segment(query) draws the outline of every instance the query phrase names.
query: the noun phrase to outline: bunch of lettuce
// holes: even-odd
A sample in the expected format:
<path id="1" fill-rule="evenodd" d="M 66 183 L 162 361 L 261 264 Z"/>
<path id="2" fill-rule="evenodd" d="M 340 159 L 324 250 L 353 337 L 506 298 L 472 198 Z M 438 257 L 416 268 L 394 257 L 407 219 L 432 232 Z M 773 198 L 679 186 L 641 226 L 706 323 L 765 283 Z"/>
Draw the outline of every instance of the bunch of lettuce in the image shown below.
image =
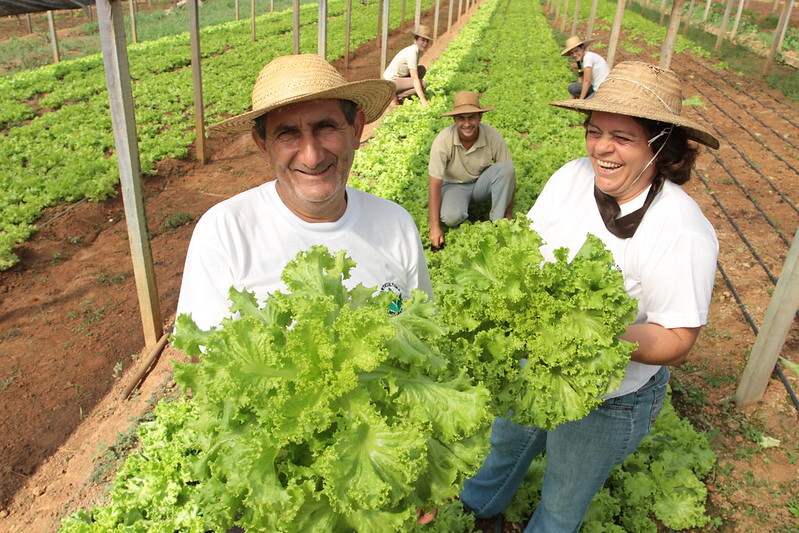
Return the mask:
<path id="1" fill-rule="evenodd" d="M 618 338 L 635 318 L 638 304 L 625 291 L 621 273 L 612 268 L 612 256 L 599 239 L 591 235 L 573 259 L 568 261 L 568 250 L 564 248 L 555 251 L 556 262 L 545 262 L 539 248 L 543 242 L 523 215 L 516 219 L 466 225 L 448 234 L 446 248 L 430 257 L 434 288 L 441 321 L 449 330 L 447 351 L 454 354 L 451 364 L 463 369 L 492 392 L 493 407 L 495 415 L 508 416 L 517 423 L 550 429 L 561 423 L 581 418 L 600 403 L 602 395 L 618 387 L 634 345 Z"/>
<path id="2" fill-rule="evenodd" d="M 348 290 L 344 283 L 355 264 L 342 251 L 332 256 L 324 247 L 313 247 L 287 266 L 282 276 L 288 290 L 271 294 L 261 306 L 250 293 L 230 291 L 236 318 L 224 320 L 219 328 L 201 332 L 187 316 L 179 316 L 175 346 L 201 359 L 199 364 L 176 364 L 175 380 L 192 394 L 181 422 L 172 420 L 170 430 L 157 429 L 162 440 L 145 443 L 139 456 L 148 457 L 174 445 L 174 449 L 158 468 L 124 468 L 115 479 L 111 507 L 70 518 L 71 526 L 93 524 L 96 531 L 225 531 L 236 524 L 249 532 L 302 531 L 395 531 L 412 526 L 418 509 L 432 509 L 457 496 L 464 479 L 477 471 L 486 453 L 490 416 L 488 391 L 445 363 L 449 355 L 439 353 L 425 340 L 445 333 L 431 318 L 436 313 L 425 292 L 417 291 L 402 304 L 402 312 L 391 317 L 388 312 L 395 295 L 359 285 Z"/>

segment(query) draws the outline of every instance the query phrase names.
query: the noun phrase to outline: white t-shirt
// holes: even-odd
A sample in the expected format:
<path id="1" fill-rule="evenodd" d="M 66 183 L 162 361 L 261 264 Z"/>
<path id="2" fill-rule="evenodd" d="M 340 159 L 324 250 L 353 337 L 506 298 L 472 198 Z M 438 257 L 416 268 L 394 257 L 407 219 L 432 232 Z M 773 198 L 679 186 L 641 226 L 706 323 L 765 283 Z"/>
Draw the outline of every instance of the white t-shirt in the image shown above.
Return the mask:
<path id="1" fill-rule="evenodd" d="M 699 327 L 706 323 L 715 276 L 718 245 L 714 229 L 694 200 L 679 186 L 667 180 L 647 211 L 633 237 L 626 239 L 616 237 L 607 230 L 602 220 L 593 195 L 594 172 L 588 157 L 568 162 L 550 178 L 528 215 L 534 228 L 547 243 L 540 249 L 548 261 L 554 260 L 553 249 L 569 247 L 569 260 L 578 252 L 589 232 L 601 239 L 612 253 L 615 265 L 622 273 L 627 293 L 638 301 L 638 312 L 635 323 L 656 323 L 666 328 Z M 661 367 L 631 361 L 627 366 L 624 380 L 619 389 L 605 397 L 620 396 L 636 390 L 648 381 Z M 642 207 L 648 188 L 635 199 L 620 206 L 622 216 Z"/>
<path id="2" fill-rule="evenodd" d="M 415 43 L 409 46 L 400 50 L 387 67 L 383 74 L 383 78 L 389 81 L 393 81 L 397 78 L 410 76 L 410 70 L 418 70 L 418 62 L 420 53 Z"/>
<path id="3" fill-rule="evenodd" d="M 591 67 L 591 86 L 595 92 L 601 84 L 610 73 L 610 68 L 607 62 L 599 55 L 590 51 L 585 51 L 582 61 L 583 69 Z"/>
<path id="4" fill-rule="evenodd" d="M 253 292 L 260 303 L 275 290 L 286 290 L 280 277 L 285 266 L 298 252 L 310 249 L 314 245 L 325 245 L 332 253 L 343 249 L 357 263 L 345 285 L 351 288 L 359 284 L 397 292 L 405 299 L 414 288 L 424 290 L 432 297 L 432 288 L 427 265 L 418 231 L 410 215 L 399 205 L 356 189 L 347 187 L 347 206 L 344 215 L 338 221 L 327 223 L 308 223 L 294 215 L 281 200 L 272 181 L 239 194 L 212 207 L 198 221 L 189 246 L 180 291 L 177 314 L 189 313 L 202 330 L 219 324 L 225 316 L 230 316 L 228 294 L 231 286 Z"/>

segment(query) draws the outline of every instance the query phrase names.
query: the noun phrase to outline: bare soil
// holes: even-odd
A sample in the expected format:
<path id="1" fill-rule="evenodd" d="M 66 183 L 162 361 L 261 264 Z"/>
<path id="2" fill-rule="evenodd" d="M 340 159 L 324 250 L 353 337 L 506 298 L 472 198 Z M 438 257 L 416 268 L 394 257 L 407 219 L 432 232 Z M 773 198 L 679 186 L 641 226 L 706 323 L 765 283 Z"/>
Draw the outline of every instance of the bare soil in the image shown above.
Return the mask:
<path id="1" fill-rule="evenodd" d="M 44 532 L 57 530 L 60 518 L 101 498 L 120 450 L 111 446 L 150 410 L 155 399 L 173 390 L 169 361 L 184 358 L 168 345 L 141 386 L 128 401 L 120 398 L 150 353 L 143 336 L 122 201 L 118 198 L 103 202 L 54 207 L 43 216 L 38 234 L 16 250 L 22 260 L 13 270 L 0 273 L 0 531 Z M 761 401 L 750 407 L 739 409 L 732 400 L 756 334 L 752 325 L 761 326 L 779 274 L 799 220 L 795 206 L 799 201 L 799 125 L 797 107 L 756 80 L 741 79 L 733 72 L 713 68 L 715 61 L 677 53 L 671 66 L 685 78 L 684 97 L 700 96 L 703 106 L 690 107 L 687 114 L 720 134 L 722 146 L 714 155 L 704 149 L 697 164 L 698 175 L 686 186 L 717 229 L 721 248 L 719 270 L 710 319 L 686 365 L 674 371 L 675 404 L 699 429 L 707 432 L 719 457 L 719 466 L 708 481 L 710 512 L 724 520 L 718 531 L 797 531 L 799 517 L 799 417 L 784 385 L 773 378 Z M 213 204 L 271 178 L 271 173 L 247 135 L 213 135 L 208 142 L 210 159 L 204 167 L 192 158 L 161 161 L 157 175 L 144 179 L 144 193 L 164 328 L 173 321 L 185 254 L 194 223 L 172 227 L 177 214 L 187 212 L 194 222 Z M 379 76 L 380 50 L 374 41 L 356 50 L 345 69 L 342 60 L 336 64 L 350 81 Z M 425 65 L 432 63 L 469 16 L 446 31 L 447 2 L 442 2 L 440 38 L 422 59 Z M 781 355 L 799 363 L 799 331 L 794 323 Z M 390 36 L 389 57 L 411 41 L 406 29 Z M 634 57 L 656 63 L 659 51 L 638 43 L 645 51 Z M 763 435 L 779 439 L 780 445 L 769 449 L 759 445 Z M 799 379 L 786 369 L 787 382 L 796 390 Z M 607 43 L 609 30 L 594 33 L 598 43 Z M 432 13 L 425 13 L 422 21 L 432 26 Z M 634 58 L 622 50 L 616 61 Z M 362 138 L 368 143 L 371 127 Z M 508 524 L 505 531 L 521 530 Z"/>

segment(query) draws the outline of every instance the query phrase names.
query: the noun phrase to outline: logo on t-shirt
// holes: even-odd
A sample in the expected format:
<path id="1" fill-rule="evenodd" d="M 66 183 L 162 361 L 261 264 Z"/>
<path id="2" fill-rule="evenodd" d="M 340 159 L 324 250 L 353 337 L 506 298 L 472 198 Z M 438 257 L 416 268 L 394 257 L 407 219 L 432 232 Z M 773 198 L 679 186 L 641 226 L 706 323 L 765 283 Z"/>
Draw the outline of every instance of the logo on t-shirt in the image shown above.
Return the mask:
<path id="1" fill-rule="evenodd" d="M 389 315 L 393 316 L 398 314 L 402 312 L 402 294 L 400 289 L 395 283 L 391 282 L 385 282 L 380 288 L 380 292 L 390 291 L 397 297 L 390 302 L 388 311 Z"/>

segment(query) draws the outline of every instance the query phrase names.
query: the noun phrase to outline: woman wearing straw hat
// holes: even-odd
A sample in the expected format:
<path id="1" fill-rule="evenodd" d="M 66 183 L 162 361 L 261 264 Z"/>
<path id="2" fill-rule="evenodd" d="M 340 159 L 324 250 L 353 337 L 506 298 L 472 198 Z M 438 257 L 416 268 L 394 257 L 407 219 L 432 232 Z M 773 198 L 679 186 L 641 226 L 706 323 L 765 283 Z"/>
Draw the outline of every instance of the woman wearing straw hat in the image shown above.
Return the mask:
<path id="1" fill-rule="evenodd" d="M 571 83 L 567 88 L 573 98 L 582 99 L 590 97 L 599 87 L 610 72 L 610 68 L 607 62 L 598 54 L 587 50 L 588 45 L 593 41 L 582 39 L 577 36 L 572 36 L 567 41 L 561 55 L 573 57 L 577 63 L 577 67 L 580 74 L 579 81 Z"/>
<path id="2" fill-rule="evenodd" d="M 177 312 L 191 314 L 196 324 L 204 330 L 216 325 L 229 314 L 228 292 L 231 286 L 253 292 L 260 302 L 273 291 L 286 287 L 280 276 L 286 264 L 300 252 L 322 244 L 332 252 L 343 250 L 357 263 L 347 283 L 377 287 L 397 293 L 397 305 L 415 289 L 422 289 L 432 296 L 431 282 L 418 230 L 411 216 L 397 204 L 346 186 L 353 160 L 364 125 L 379 118 L 394 96 L 394 84 L 385 80 L 366 80 L 348 83 L 328 62 L 315 54 L 276 57 L 261 70 L 252 92 L 252 110 L 211 126 L 212 131 L 249 132 L 268 165 L 263 184 L 212 206 L 197 223 L 188 249 Z"/>
<path id="3" fill-rule="evenodd" d="M 718 149 L 718 140 L 703 127 L 682 115 L 680 82 L 675 72 L 640 62 L 625 62 L 615 66 L 592 100 L 561 100 L 550 105 L 586 113 L 586 157 L 569 162 L 551 176 L 528 216 L 546 244 L 541 250 L 550 261 L 556 248 L 567 247 L 573 257 L 590 233 L 600 237 L 613 255 L 614 265 L 623 275 L 626 291 L 640 303 L 636 319 L 621 338 L 637 344 L 619 387 L 605 395 L 605 402 L 582 419 L 562 424 L 551 431 L 517 425 L 506 418 L 494 421 L 489 455 L 481 471 L 466 484 L 460 499 L 481 518 L 499 514 L 520 485 L 531 461 L 546 449 L 546 463 L 541 500 L 524 531 L 577 532 L 591 501 L 611 471 L 627 457 L 649 431 L 665 398 L 670 366 L 683 363 L 706 321 L 715 274 L 718 244 L 714 230 L 694 200 L 679 186 L 688 180 L 698 151 L 690 140 Z"/>
<path id="4" fill-rule="evenodd" d="M 493 107 L 481 107 L 478 94 L 470 91 L 461 91 L 455 95 L 452 111 L 443 113 L 441 117 L 452 117 L 454 123 L 440 132 L 431 145 L 428 168 L 429 174 L 428 206 L 431 244 L 435 250 L 444 245 L 444 236 L 441 226 L 442 221 L 448 227 L 456 227 L 468 217 L 470 204 L 491 200 L 490 220 L 512 217 L 516 182 L 514 165 L 505 140 L 495 128 L 481 122 L 483 113 L 493 110 Z"/>
<path id="5" fill-rule="evenodd" d="M 433 40 L 432 33 L 427 25 L 420 25 L 413 33 L 413 43 L 396 54 L 383 74 L 383 78 L 396 84 L 396 94 L 394 102 L 399 103 L 405 99 L 414 95 L 418 96 L 423 105 L 429 105 L 424 92 L 428 84 L 423 79 L 427 69 L 419 63 L 419 58 L 429 47 Z"/>

